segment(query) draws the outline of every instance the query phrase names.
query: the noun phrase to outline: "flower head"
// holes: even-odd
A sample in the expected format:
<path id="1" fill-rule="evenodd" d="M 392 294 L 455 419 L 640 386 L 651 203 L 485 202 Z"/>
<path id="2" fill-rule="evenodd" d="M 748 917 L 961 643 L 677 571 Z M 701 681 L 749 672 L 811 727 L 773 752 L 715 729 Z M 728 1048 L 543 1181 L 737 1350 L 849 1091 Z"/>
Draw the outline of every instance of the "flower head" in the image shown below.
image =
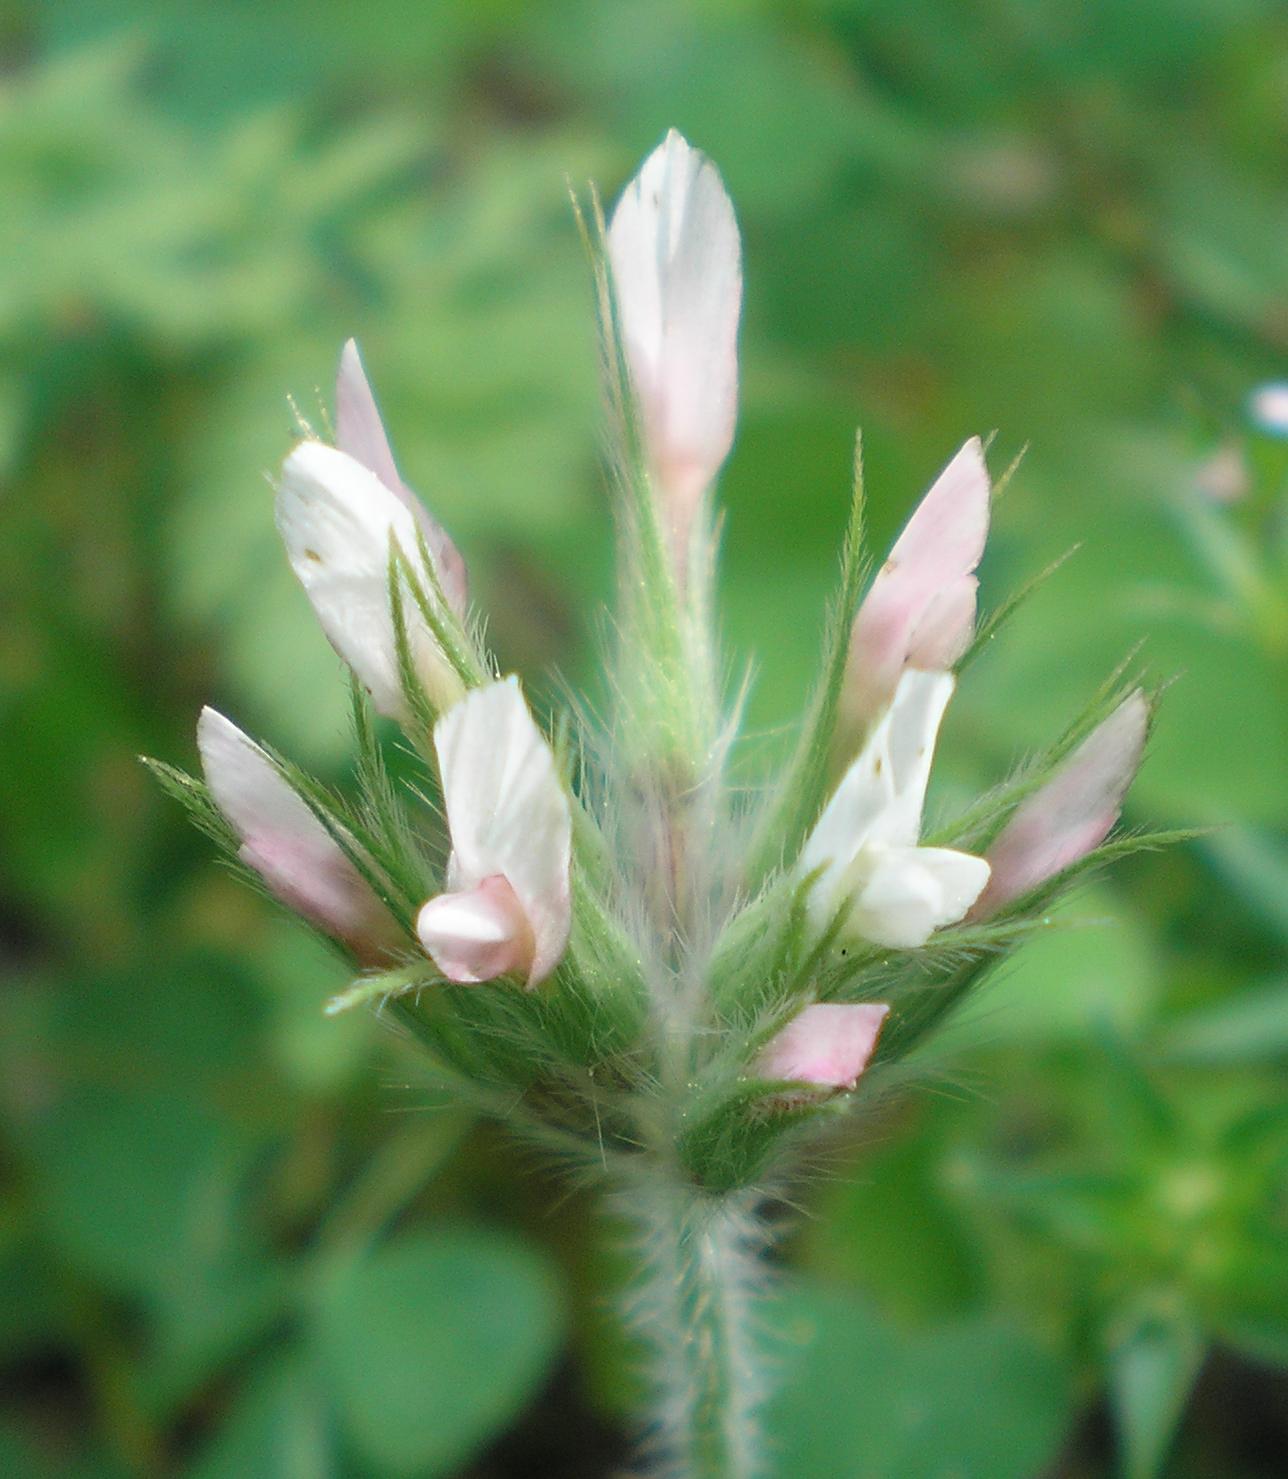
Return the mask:
<path id="1" fill-rule="evenodd" d="M 885 1003 L 817 1004 L 806 1007 L 774 1037 L 757 1060 L 756 1071 L 764 1077 L 840 1089 L 853 1089 L 871 1060 L 882 1027 L 890 1009 Z"/>
<path id="2" fill-rule="evenodd" d="M 992 877 L 972 910 L 975 917 L 985 917 L 1060 873 L 1101 844 L 1120 816 L 1122 800 L 1139 766 L 1148 732 L 1149 708 L 1143 692 L 1134 690 L 1073 752 L 1047 783 L 1023 802 L 987 852 Z"/>
<path id="3" fill-rule="evenodd" d="M 901 678 L 891 704 L 840 783 L 806 843 L 798 865 L 802 876 L 819 871 L 809 896 L 809 908 L 818 928 L 827 928 L 838 910 L 845 909 L 840 934 L 884 946 L 906 948 L 920 947 L 934 930 L 961 920 L 986 884 L 990 867 L 983 859 L 952 850 L 917 846 L 922 812 L 938 728 L 955 683 L 950 673 L 909 670 Z"/>
<path id="4" fill-rule="evenodd" d="M 372 964 L 406 943 L 403 932 L 349 857 L 303 799 L 287 783 L 267 753 L 220 713 L 206 706 L 199 717 L 197 736 L 203 771 L 210 795 L 240 840 L 239 856 L 283 903 L 328 934 L 346 943 L 360 959 Z"/>
<path id="5" fill-rule="evenodd" d="M 732 207 L 715 166 L 672 129 L 623 192 L 608 228 L 607 245 L 624 349 L 639 407 L 645 454 L 681 560 L 695 506 L 725 460 L 733 440 L 737 400 L 737 336 L 742 290 L 740 240 Z"/>
<path id="6" fill-rule="evenodd" d="M 514 676 L 473 691 L 440 718 L 433 732 L 452 847 L 447 874 L 447 891 L 430 900 L 420 911 L 416 927 L 422 944 L 446 977 L 459 982 L 478 982 L 513 973 L 523 975 L 532 987 L 552 974 L 566 947 L 571 921 L 570 881 L 571 819 L 569 803 L 551 751 L 532 718 Z"/>
<path id="7" fill-rule="evenodd" d="M 891 699 L 904 669 L 948 670 L 968 648 L 974 629 L 977 583 L 974 573 L 982 556 L 988 532 L 990 485 L 979 438 L 968 440 L 936 480 L 907 523 L 865 597 L 853 624 L 842 703 L 843 719 L 850 728 L 862 731 Z"/>

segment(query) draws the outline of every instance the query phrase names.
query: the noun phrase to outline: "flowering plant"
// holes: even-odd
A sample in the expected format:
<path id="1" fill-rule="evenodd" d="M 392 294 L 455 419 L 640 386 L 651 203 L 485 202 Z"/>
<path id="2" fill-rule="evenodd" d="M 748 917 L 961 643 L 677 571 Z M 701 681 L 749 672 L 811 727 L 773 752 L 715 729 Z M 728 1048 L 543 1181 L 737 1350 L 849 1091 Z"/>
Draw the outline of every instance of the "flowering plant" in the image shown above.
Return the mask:
<path id="1" fill-rule="evenodd" d="M 451 539 L 402 480 L 354 344 L 340 358 L 333 446 L 310 435 L 287 456 L 276 491 L 277 522 L 293 569 L 353 681 L 357 795 L 338 797 L 208 708 L 197 725 L 203 780 L 154 764 L 157 774 L 254 882 L 330 939 L 354 966 L 353 984 L 326 1007 L 333 1014 L 366 1003 L 417 1040 L 444 1083 L 599 1185 L 640 1233 L 633 1322 L 656 1354 L 653 1444 L 683 1474 L 746 1475 L 757 1469 L 753 1416 L 765 1385 L 752 1311 L 766 1231 L 761 1209 L 831 1125 L 915 1073 L 914 1051 L 1008 951 L 1045 924 L 1052 896 L 1114 855 L 1157 839 L 1108 839 L 1148 737 L 1152 701 L 1118 673 L 1056 742 L 958 817 L 925 833 L 922 816 L 938 733 L 959 673 L 1017 605 L 977 618 L 977 578 L 993 494 L 980 440 L 967 441 L 924 497 L 865 592 L 861 462 L 817 681 L 795 745 L 780 774 L 750 798 L 731 773 L 740 712 L 724 693 L 715 627 L 713 484 L 734 440 L 742 255 L 733 210 L 713 164 L 672 132 L 630 183 L 606 225 L 594 200 L 582 220 L 597 283 L 620 561 L 610 703 L 598 723 L 574 713 L 542 726 L 514 676 L 498 676 L 471 609 L 464 562 Z M 394 722 L 424 763 L 415 788 L 395 786 L 385 765 L 381 719 Z"/>

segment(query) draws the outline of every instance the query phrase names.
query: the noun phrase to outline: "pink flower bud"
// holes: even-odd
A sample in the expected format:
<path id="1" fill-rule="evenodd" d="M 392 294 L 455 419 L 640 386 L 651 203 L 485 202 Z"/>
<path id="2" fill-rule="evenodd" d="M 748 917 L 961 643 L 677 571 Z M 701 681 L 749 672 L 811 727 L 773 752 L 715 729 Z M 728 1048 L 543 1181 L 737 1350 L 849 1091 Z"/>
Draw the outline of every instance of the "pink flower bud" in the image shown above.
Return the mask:
<path id="1" fill-rule="evenodd" d="M 1073 752 L 1045 785 L 1023 802 L 988 851 L 991 879 L 972 910 L 972 918 L 984 918 L 1060 873 L 1101 844 L 1119 818 L 1122 800 L 1139 766 L 1148 730 L 1149 708 L 1143 693 L 1136 689 Z"/>
<path id="2" fill-rule="evenodd" d="M 241 841 L 240 859 L 257 872 L 274 895 L 309 922 L 348 945 L 363 963 L 374 964 L 407 944 L 400 927 L 344 851 L 301 797 L 289 786 L 268 755 L 225 717 L 208 707 L 202 710 L 198 726 L 198 745 L 205 779 L 212 798 Z"/>
<path id="3" fill-rule="evenodd" d="M 637 399 L 648 467 L 669 524 L 679 561 L 683 564 L 694 508 L 727 456 L 733 440 L 737 398 L 736 342 L 742 291 L 740 241 L 732 207 L 715 166 L 673 129 L 646 161 L 619 200 L 608 231 L 607 243 L 624 351 Z"/>
<path id="4" fill-rule="evenodd" d="M 416 495 L 402 482 L 355 340 L 349 339 L 343 347 L 336 385 L 336 446 L 369 470 L 410 510 L 431 554 L 446 598 L 458 616 L 464 618 L 468 607 L 468 580 L 464 561 L 443 527 L 432 517 Z"/>
<path id="5" fill-rule="evenodd" d="M 870 1061 L 889 1008 L 887 1004 L 867 1003 L 858 1005 L 818 1004 L 804 1008 L 768 1045 L 756 1063 L 756 1073 L 768 1079 L 780 1079 L 839 1089 L 852 1089 Z"/>
<path id="6" fill-rule="evenodd" d="M 890 701 L 904 669 L 943 670 L 951 668 L 968 647 L 974 631 L 977 583 L 974 573 L 982 555 L 988 531 L 990 487 L 980 439 L 971 437 L 949 463 L 913 513 L 872 584 L 854 620 L 840 717 L 843 726 L 862 732 Z"/>
<path id="7" fill-rule="evenodd" d="M 417 521 L 407 504 L 372 471 L 347 453 L 312 440 L 300 443 L 285 460 L 276 500 L 276 520 L 291 564 L 329 641 L 367 689 L 378 712 L 404 723 L 409 717 L 398 661 L 389 590 L 390 547 L 395 543 L 414 569 L 421 570 Z M 441 711 L 448 707 L 464 692 L 461 682 L 408 591 L 403 606 L 413 665 L 429 700 Z"/>
<path id="8" fill-rule="evenodd" d="M 473 690 L 438 721 L 433 732 L 452 847 L 445 891 L 421 909 L 417 928 L 424 947 L 447 979 L 465 982 L 486 981 L 505 974 L 522 974 L 531 988 L 553 973 L 566 947 L 570 928 L 571 812 L 551 750 L 533 720 L 514 677 Z"/>

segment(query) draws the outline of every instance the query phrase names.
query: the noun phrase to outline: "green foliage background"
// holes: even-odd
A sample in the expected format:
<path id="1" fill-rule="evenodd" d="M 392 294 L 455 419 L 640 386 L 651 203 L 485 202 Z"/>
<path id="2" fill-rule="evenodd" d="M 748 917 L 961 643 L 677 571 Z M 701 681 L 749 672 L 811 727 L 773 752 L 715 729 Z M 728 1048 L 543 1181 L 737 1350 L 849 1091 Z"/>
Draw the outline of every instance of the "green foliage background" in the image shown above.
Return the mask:
<path id="1" fill-rule="evenodd" d="M 1083 546 L 968 675 L 945 740 L 940 805 L 989 783 L 1062 720 L 1139 638 L 1154 675 L 1177 674 L 1128 821 L 1218 828 L 1194 845 L 1133 861 L 1077 900 L 1078 928 L 1034 943 L 948 1034 L 921 1090 L 856 1133 L 788 1245 L 794 1274 L 779 1308 L 787 1382 L 768 1424 L 781 1473 L 795 1478 L 1275 1475 L 1288 1449 L 1288 975 L 1286 450 L 1245 423 L 1248 389 L 1288 370 L 1288 16 L 1270 0 L 773 0 L 619 3 L 58 0 L 0 16 L 0 801 L 4 816 L 0 1049 L 0 1471 L 20 1475 L 599 1475 L 622 1461 L 632 1368 L 601 1310 L 621 1271 L 595 1210 L 529 1165 L 501 1134 L 433 1101 L 411 1054 L 370 1020 L 321 1018 L 338 968 L 302 931 L 235 886 L 134 761 L 140 751 L 190 765 L 195 712 L 206 698 L 333 779 L 346 763 L 345 685 L 277 548 L 266 481 L 292 436 L 288 394 L 318 422 L 342 338 L 360 338 L 405 470 L 465 550 L 502 659 L 530 676 L 589 681 L 611 550 L 599 463 L 590 292 L 564 184 L 594 176 L 611 196 L 671 123 L 717 159 L 741 214 L 747 273 L 742 427 L 725 483 L 727 629 L 735 653 L 757 656 L 752 721 L 772 751 L 807 685 L 846 505 L 853 427 L 863 424 L 877 549 L 965 435 L 996 428 L 995 470 L 1030 441 L 981 573 L 989 605 L 1079 540 Z M 1224 508 L 1197 492 L 1201 461 L 1231 439 L 1253 468 L 1254 493 Z"/>

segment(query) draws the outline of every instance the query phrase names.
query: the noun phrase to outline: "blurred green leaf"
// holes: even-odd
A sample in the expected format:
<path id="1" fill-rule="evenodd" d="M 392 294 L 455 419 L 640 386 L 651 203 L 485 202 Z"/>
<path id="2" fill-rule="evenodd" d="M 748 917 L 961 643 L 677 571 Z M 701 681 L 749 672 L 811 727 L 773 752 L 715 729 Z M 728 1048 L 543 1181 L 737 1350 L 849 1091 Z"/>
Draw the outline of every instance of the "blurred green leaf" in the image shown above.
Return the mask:
<path id="1" fill-rule="evenodd" d="M 323 1293 L 314 1334 L 318 1356 L 345 1427 L 367 1460 L 394 1474 L 422 1476 L 449 1475 L 516 1416 L 536 1391 L 557 1349 L 560 1333 L 559 1293 L 549 1270 L 535 1252 L 511 1236 L 480 1226 L 405 1237 L 338 1271 Z"/>
<path id="2" fill-rule="evenodd" d="M 1078 893 L 1051 913 L 1057 927 L 1025 943 L 1013 960 L 970 999 L 948 1025 L 942 1047 L 956 1050 L 963 1044 L 1055 1042 L 1084 1039 L 1092 1026 L 1109 1027 L 1130 1037 L 1148 1024 L 1161 989 L 1155 948 L 1139 918 L 1125 909 L 1107 889 L 1092 889 Z"/>
<path id="3" fill-rule="evenodd" d="M 1146 1311 L 1135 1317 L 1127 1316 L 1121 1327 L 1110 1331 L 1108 1356 L 1111 1399 L 1120 1436 L 1123 1479 L 1155 1479 L 1160 1473 L 1204 1355 L 1204 1340 L 1191 1322 L 1177 1312 Z"/>
<path id="4" fill-rule="evenodd" d="M 1187 1062 L 1229 1066 L 1270 1062 L 1288 1057 L 1288 980 L 1276 981 L 1231 994 L 1229 998 L 1190 1012 L 1168 1027 L 1159 1046 L 1165 1058 Z"/>
<path id="5" fill-rule="evenodd" d="M 773 1402 L 767 1425 L 776 1450 L 777 1472 L 795 1479 L 967 1479 L 1029 1479 L 1050 1464 L 1074 1416 L 1071 1372 L 1056 1356 L 996 1316 L 907 1332 L 881 1320 L 861 1300 L 839 1288 L 805 1285 L 784 1301 L 785 1328 L 793 1345 L 805 1347 L 788 1368 L 783 1390 Z"/>
<path id="6" fill-rule="evenodd" d="M 328 1479 L 342 1472 L 335 1449 L 335 1440 L 322 1395 L 307 1361 L 289 1355 L 270 1358 L 259 1364 L 245 1379 L 221 1425 L 202 1448 L 189 1472 L 191 1479 L 244 1479 L 251 1474 L 270 1479 Z"/>

